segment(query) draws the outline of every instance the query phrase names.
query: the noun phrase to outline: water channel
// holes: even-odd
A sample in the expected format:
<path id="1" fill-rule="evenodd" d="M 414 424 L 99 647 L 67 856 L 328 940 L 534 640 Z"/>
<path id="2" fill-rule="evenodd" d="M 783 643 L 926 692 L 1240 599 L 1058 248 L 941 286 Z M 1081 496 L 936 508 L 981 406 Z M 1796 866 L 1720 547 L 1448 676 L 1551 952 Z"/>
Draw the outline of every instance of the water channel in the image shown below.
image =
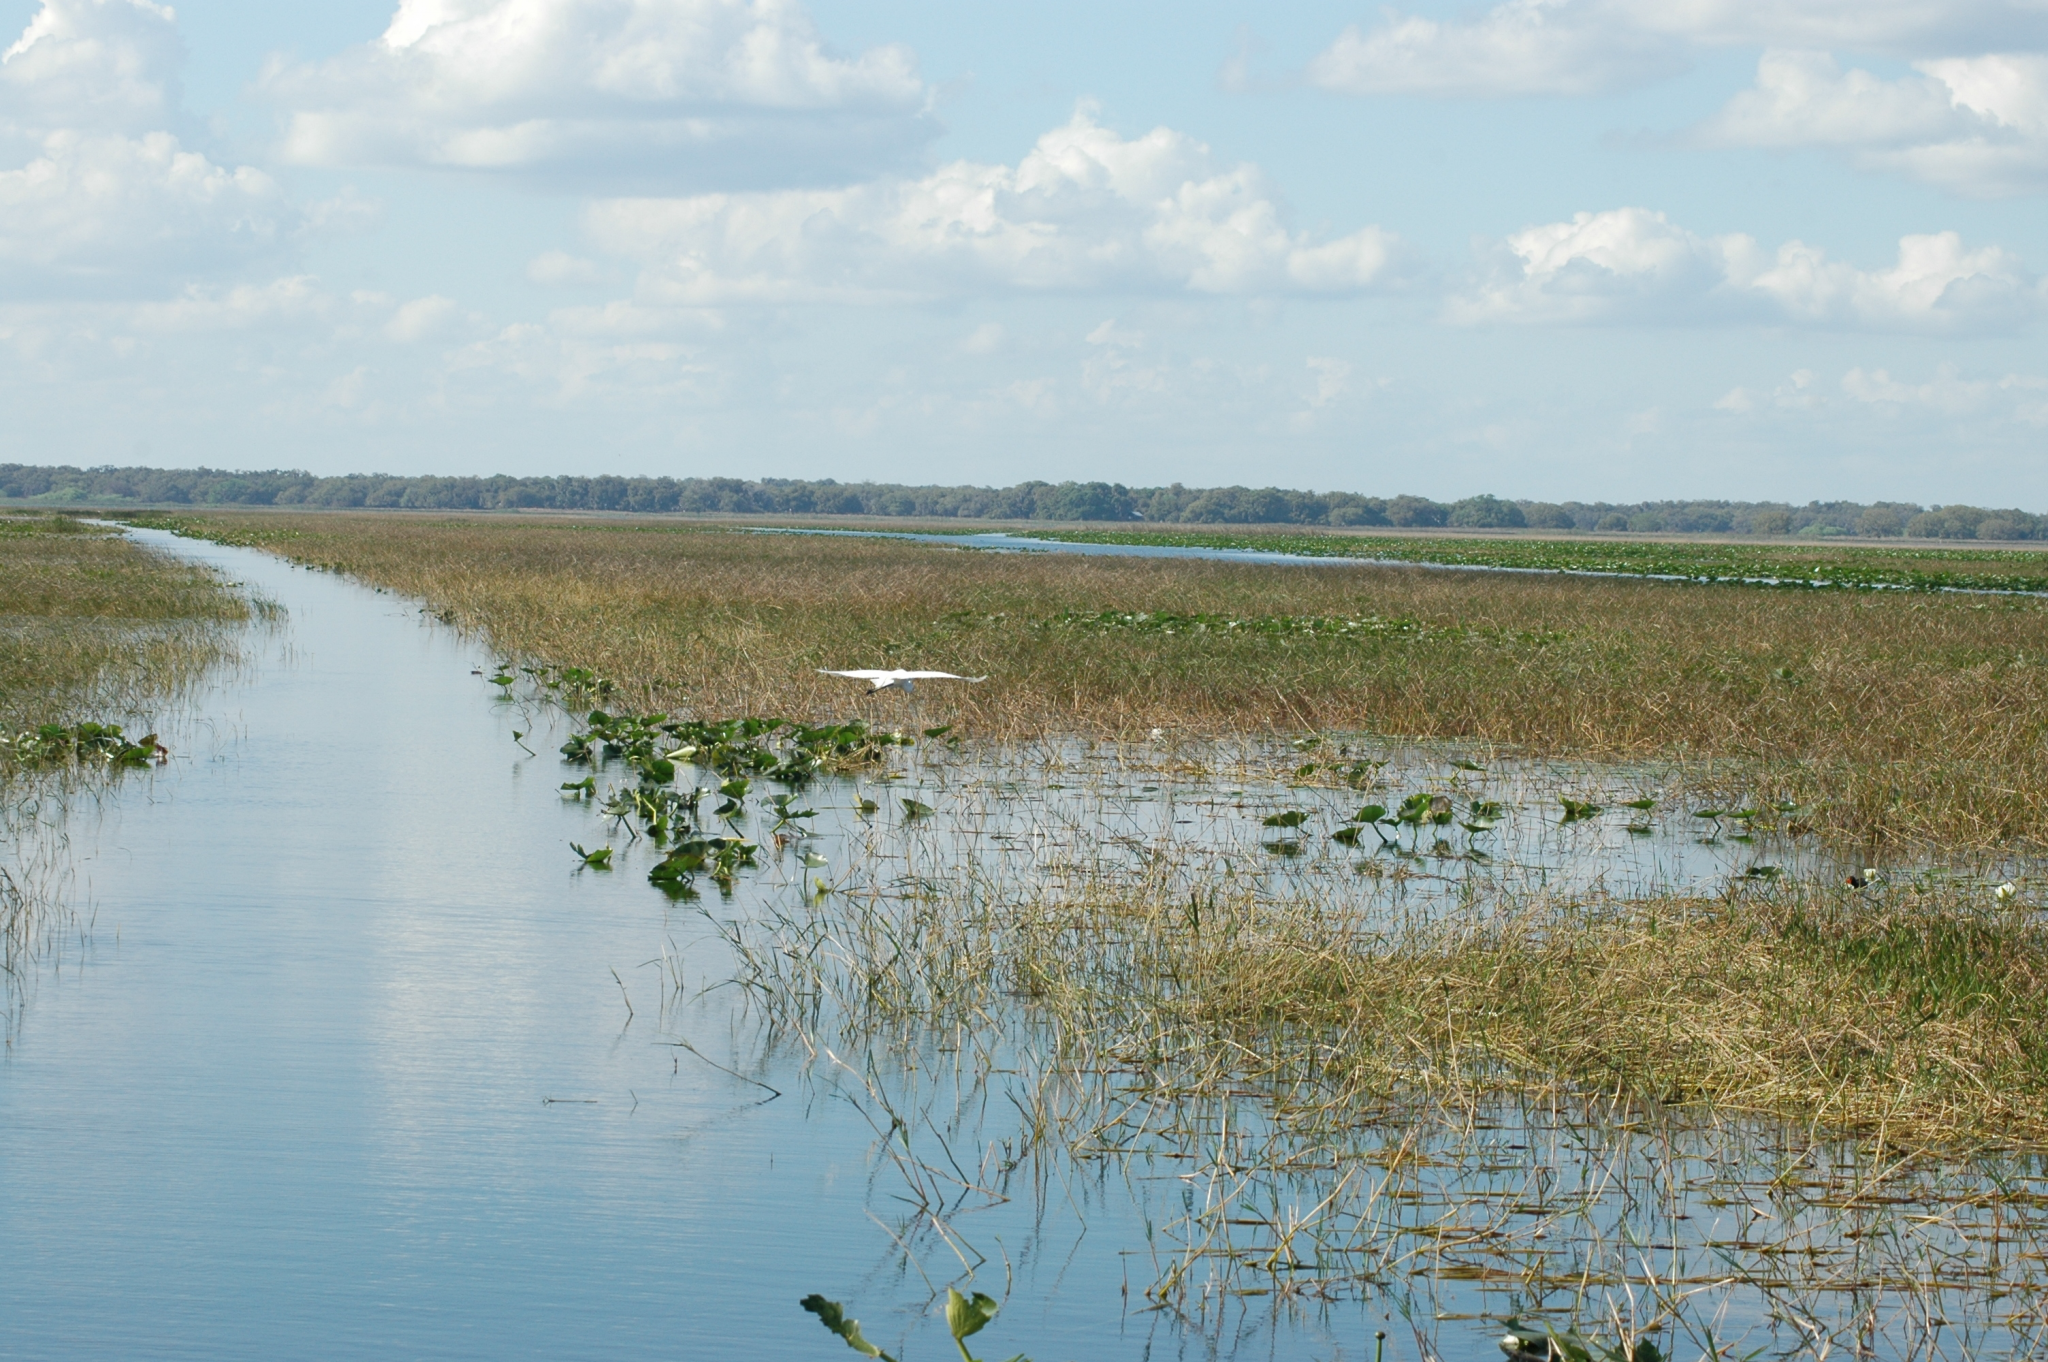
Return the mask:
<path id="1" fill-rule="evenodd" d="M 1393 1296 L 1220 1294 L 1193 1314 L 1145 1308 L 1164 1209 L 1193 1203 L 1183 1164 L 1066 1162 L 1005 1198 L 975 1197 L 935 1232 L 907 1202 L 871 1086 L 897 1082 L 765 1041 L 738 991 L 713 987 L 734 968 L 717 929 L 803 887 L 804 868 L 780 854 L 730 896 L 672 901 L 646 882 L 647 848 L 622 845 L 617 870 L 579 872 L 568 843 L 607 840 L 588 804 L 562 797 L 564 727 L 545 705 L 494 702 L 490 654 L 395 597 L 265 555 L 136 532 L 151 545 L 200 559 L 285 608 L 283 622 L 251 631 L 249 659 L 168 732 L 174 762 L 68 814 L 81 931 L 30 973 L 0 1074 L 0 1357 L 831 1358 L 850 1355 L 795 1304 L 812 1291 L 845 1301 L 880 1345 L 902 1357 L 951 1356 L 931 1302 L 952 1281 L 1007 1300 L 984 1353 L 1052 1359 L 1366 1359 L 1384 1328 L 1389 1358 L 1498 1356 L 1493 1279 L 1449 1273 L 1406 1319 Z M 978 820 L 998 858 L 1088 823 L 1134 846 L 1180 827 L 1233 855 L 1259 855 L 1263 812 L 1292 798 L 1334 819 L 1346 794 L 1293 794 L 1278 786 L 1184 797 L 1136 772 L 1118 790 L 1063 794 L 911 764 L 902 782 L 859 787 L 956 807 L 950 828 Z M 1708 1188 L 1725 1156 L 1662 1145 L 1617 1154 L 1573 1125 L 1526 1114 L 1504 1121 L 1481 1174 L 1510 1201 L 1630 1159 L 1690 1171 L 1673 1186 Z M 1700 846 L 1695 828 L 1645 839 L 1531 818 L 1525 838 L 1580 851 L 1611 842 L 1622 871 L 1664 884 L 1724 880 L 1758 859 L 1754 847 Z M 869 830 L 847 811 L 855 786 L 816 789 L 824 857 L 842 864 Z M 1718 1304 L 1720 1327 L 1791 1352 L 1801 1336 L 1773 1334 L 1768 1300 Z M 1457 893 L 1475 859 L 1412 856 L 1414 892 Z M 1700 1216 L 1703 1242 L 1722 1221 L 1765 1215 L 1746 1203 Z M 1975 1222 L 1960 1217 L 1941 1231 L 1967 1245 Z M 1321 873 L 1276 856 L 1273 875 Z M 992 1137 L 960 1127 L 968 1154 Z"/>

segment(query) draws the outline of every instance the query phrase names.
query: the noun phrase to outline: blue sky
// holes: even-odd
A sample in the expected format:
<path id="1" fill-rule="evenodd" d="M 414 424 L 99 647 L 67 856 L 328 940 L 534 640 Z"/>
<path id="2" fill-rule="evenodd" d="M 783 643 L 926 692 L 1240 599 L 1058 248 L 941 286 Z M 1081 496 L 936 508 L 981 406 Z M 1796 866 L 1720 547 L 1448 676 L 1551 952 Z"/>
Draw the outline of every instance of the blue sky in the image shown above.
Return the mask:
<path id="1" fill-rule="evenodd" d="M 1031 477 L 1573 498 L 1891 498 L 2048 507 L 2048 285 L 2048 4 L 2040 0 L 1514 0 L 1495 6 L 910 3 L 906 0 L 341 0 L 291 7 L 240 0 L 0 0 L 11 47 L 0 67 L 0 460 L 464 473 L 613 472 L 1008 483 Z"/>

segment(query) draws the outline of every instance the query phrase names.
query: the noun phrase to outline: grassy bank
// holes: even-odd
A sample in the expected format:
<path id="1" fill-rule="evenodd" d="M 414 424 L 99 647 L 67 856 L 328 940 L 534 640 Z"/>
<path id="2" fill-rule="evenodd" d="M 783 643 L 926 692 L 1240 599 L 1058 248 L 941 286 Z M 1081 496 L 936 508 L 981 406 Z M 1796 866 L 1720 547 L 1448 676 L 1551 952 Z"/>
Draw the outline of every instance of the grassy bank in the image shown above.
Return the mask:
<path id="1" fill-rule="evenodd" d="M 704 528 L 329 515 L 201 518 L 179 522 L 195 532 L 268 548 L 421 598 L 456 624 L 484 633 L 506 656 L 591 667 L 620 683 L 618 704 L 710 715 L 900 713 L 901 696 L 864 700 L 851 684 L 816 675 L 817 667 L 909 665 L 991 676 L 982 687 L 929 687 L 916 701 L 920 718 L 997 740 L 1061 733 L 1124 737 L 1352 731 L 1506 745 L 1544 755 L 1673 760 L 1742 770 L 1771 794 L 1813 805 L 1821 829 L 1849 842 L 1987 848 L 2048 842 L 2048 713 L 2048 601 L 1896 592 L 1830 592 L 1350 567 L 1278 569 L 1220 562 L 994 555 L 890 541 L 758 535 Z"/>
<path id="2" fill-rule="evenodd" d="M 182 692 L 193 680 L 234 652 L 221 626 L 247 617 L 247 605 L 209 572 L 142 549 L 116 534 L 58 516 L 0 516 L 0 731 L 10 735 L 41 724 L 68 724 L 142 712 Z"/>
<path id="3" fill-rule="evenodd" d="M 108 769 L 145 765 L 155 753 L 154 744 L 136 745 L 143 727 L 132 727 L 125 738 L 106 724 L 135 724 L 186 692 L 205 672 L 236 655 L 235 641 L 225 627 L 246 617 L 249 607 L 213 574 L 137 546 L 117 534 L 59 516 L 0 516 L 0 953 L 0 965 L 11 981 L 39 931 L 50 927 L 44 907 L 55 896 L 48 883 L 60 876 L 62 856 L 48 843 L 23 833 L 38 827 L 32 812 L 49 792 Z"/>

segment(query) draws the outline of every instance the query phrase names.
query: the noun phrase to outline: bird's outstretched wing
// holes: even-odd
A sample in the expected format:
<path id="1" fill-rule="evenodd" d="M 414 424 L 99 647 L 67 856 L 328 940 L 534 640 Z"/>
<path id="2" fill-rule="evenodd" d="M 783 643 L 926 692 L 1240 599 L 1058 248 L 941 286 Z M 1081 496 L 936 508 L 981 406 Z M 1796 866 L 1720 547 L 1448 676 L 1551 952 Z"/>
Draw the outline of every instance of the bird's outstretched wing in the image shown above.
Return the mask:
<path id="1" fill-rule="evenodd" d="M 844 670 L 816 669 L 822 674 L 865 680 L 875 682 L 894 678 L 898 673 L 881 670 Z"/>
<path id="2" fill-rule="evenodd" d="M 900 671 L 892 674 L 902 679 L 911 680 L 938 679 L 952 679 L 970 682 L 981 682 L 986 680 L 987 676 L 969 677 L 937 671 Z"/>

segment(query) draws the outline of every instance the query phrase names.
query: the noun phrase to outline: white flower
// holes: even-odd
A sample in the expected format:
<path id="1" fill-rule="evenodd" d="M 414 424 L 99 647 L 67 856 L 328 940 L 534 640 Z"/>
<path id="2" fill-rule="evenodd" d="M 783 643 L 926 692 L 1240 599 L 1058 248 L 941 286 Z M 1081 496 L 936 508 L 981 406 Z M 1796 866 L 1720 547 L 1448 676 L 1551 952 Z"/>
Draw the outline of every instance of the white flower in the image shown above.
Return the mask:
<path id="1" fill-rule="evenodd" d="M 2012 882 L 2008 881 L 1997 888 L 1994 892 L 1995 900 L 2001 904 L 2011 901 L 2018 893 L 2016 885 Z"/>

